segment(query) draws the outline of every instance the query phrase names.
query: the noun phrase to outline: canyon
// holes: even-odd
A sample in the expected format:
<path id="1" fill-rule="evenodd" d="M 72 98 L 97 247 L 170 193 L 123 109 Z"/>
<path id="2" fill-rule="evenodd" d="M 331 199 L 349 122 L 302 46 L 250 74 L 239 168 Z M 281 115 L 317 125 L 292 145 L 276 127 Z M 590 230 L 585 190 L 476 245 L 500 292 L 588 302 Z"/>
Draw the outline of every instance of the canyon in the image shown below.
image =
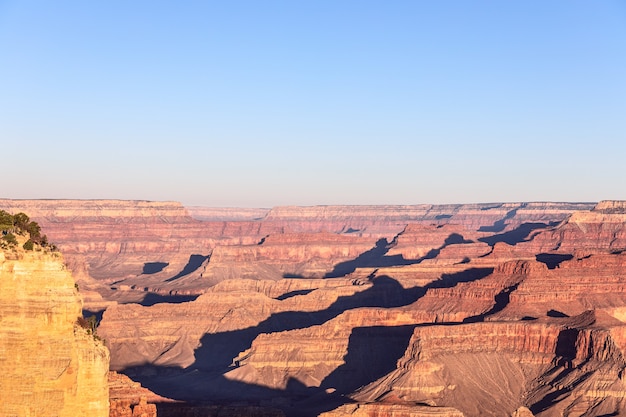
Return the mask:
<path id="1" fill-rule="evenodd" d="M 184 206 L 175 202 L 99 200 L 4 200 L 0 200 L 0 209 L 28 214 L 57 246 L 77 282 L 85 313 L 102 318 L 97 331 L 110 352 L 110 385 L 118 388 L 111 400 L 111 416 L 125 415 L 130 409 L 158 415 L 385 416 L 602 416 L 626 414 L 626 202 L 461 204 L 455 205 L 278 207 L 267 209 L 220 209 Z"/>

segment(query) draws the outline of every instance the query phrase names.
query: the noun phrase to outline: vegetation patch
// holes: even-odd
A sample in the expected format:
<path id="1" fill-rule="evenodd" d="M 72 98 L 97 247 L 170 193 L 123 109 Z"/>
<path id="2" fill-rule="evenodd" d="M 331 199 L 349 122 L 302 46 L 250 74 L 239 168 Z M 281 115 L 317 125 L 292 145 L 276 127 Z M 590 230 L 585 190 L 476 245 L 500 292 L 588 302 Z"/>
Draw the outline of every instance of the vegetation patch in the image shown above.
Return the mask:
<path id="1" fill-rule="evenodd" d="M 94 340 L 102 340 L 97 334 L 97 330 L 99 323 L 98 318 L 94 315 L 93 315 L 86 318 L 82 316 L 77 318 L 76 324 L 82 328 L 86 330 L 87 334 L 93 336 Z"/>
<path id="2" fill-rule="evenodd" d="M 57 249 L 55 245 L 49 243 L 47 236 L 41 234 L 41 228 L 37 222 L 33 221 L 25 214 L 20 212 L 14 215 L 0 209 L 0 230 L 1 234 L 0 243 L 0 248 L 6 249 L 17 247 L 18 243 L 17 236 L 23 236 L 28 238 L 22 246 L 24 250 L 31 251 L 37 248 L 47 248 L 53 251 Z"/>

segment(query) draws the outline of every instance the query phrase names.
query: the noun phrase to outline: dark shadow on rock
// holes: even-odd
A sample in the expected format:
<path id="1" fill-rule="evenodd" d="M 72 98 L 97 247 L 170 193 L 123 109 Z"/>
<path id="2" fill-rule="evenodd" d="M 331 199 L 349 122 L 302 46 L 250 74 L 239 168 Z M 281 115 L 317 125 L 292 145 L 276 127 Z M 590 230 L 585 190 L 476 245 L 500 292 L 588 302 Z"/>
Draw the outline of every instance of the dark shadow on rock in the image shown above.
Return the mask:
<path id="1" fill-rule="evenodd" d="M 552 309 L 545 314 L 549 317 L 558 318 L 566 318 L 570 316 L 562 312 Z"/>
<path id="2" fill-rule="evenodd" d="M 271 417 L 284 417 L 282 410 L 272 407 L 259 407 L 239 405 L 212 405 L 177 403 L 156 403 L 157 417 L 206 417 L 229 416 L 233 417 L 238 416 Z"/>
<path id="3" fill-rule="evenodd" d="M 519 209 L 525 207 L 525 203 L 519 207 L 509 211 L 503 218 L 497 221 L 491 226 L 482 226 L 477 230 L 480 232 L 489 232 L 498 233 L 504 230 L 506 226 L 506 221 L 514 217 Z"/>
<path id="4" fill-rule="evenodd" d="M 300 312 L 296 311 L 275 313 L 255 326 L 237 330 L 204 334 L 195 353 L 195 362 L 186 369 L 148 365 L 123 371 L 152 391 L 169 398 L 184 401 L 205 401 L 212 404 L 227 404 L 233 402 L 255 405 L 268 404 L 283 409 L 288 416 L 310 417 L 352 401 L 343 395 L 363 385 L 367 385 L 394 369 L 399 358 L 404 354 L 415 326 L 376 326 L 353 329 L 349 341 L 345 362 L 325 378 L 320 387 L 308 387 L 294 379 L 290 380 L 285 390 L 272 389 L 229 379 L 224 375 L 245 365 L 245 358 L 238 360 L 240 354 L 251 348 L 253 341 L 261 334 L 273 333 L 306 328 L 323 324 L 349 310 L 363 307 L 390 308 L 410 305 L 423 296 L 429 288 L 450 288 L 461 282 L 475 281 L 490 274 L 494 268 L 473 268 L 456 273 L 444 275 L 438 280 L 425 286 L 405 289 L 393 278 L 386 276 L 373 277 L 369 288 L 349 296 L 341 296 L 326 309 L 310 312 Z"/>
<path id="5" fill-rule="evenodd" d="M 504 289 L 500 292 L 494 297 L 495 303 L 491 309 L 484 313 L 474 316 L 468 317 L 462 321 L 464 323 L 484 322 L 485 317 L 495 314 L 501 311 L 509 304 L 510 300 L 510 296 L 511 292 L 515 291 L 519 285 L 519 282 L 513 285 Z"/>
<path id="6" fill-rule="evenodd" d="M 167 415 L 198 417 L 207 415 L 213 417 L 222 413 L 215 413 L 203 414 L 217 405 L 220 409 L 233 408 L 263 407 L 256 413 L 252 414 L 244 413 L 231 415 L 255 415 L 264 416 L 263 409 L 269 408 L 292 409 L 295 402 L 303 400 L 318 392 L 319 388 L 311 388 L 292 378 L 289 379 L 284 390 L 229 379 L 220 373 L 203 371 L 195 369 L 146 365 L 127 369 L 122 372 L 155 393 L 169 392 L 171 398 L 181 403 L 182 407 L 170 404 L 157 404 L 157 415 L 161 416 L 160 409 Z M 288 415 L 295 415 L 302 414 L 292 412 Z M 183 414 L 186 410 L 193 414 Z"/>
<path id="7" fill-rule="evenodd" d="M 333 389 L 342 394 L 347 394 L 382 377 L 395 369 L 398 360 L 404 355 L 416 325 L 406 325 L 404 326 L 383 326 L 361 327 L 354 328 L 350 336 L 347 353 L 344 357 L 344 364 L 338 367 L 322 381 L 321 388 L 325 390 Z"/>
<path id="8" fill-rule="evenodd" d="M 182 270 L 178 274 L 164 281 L 166 282 L 170 282 L 182 277 L 190 274 L 199 269 L 203 264 L 203 263 L 209 259 L 208 255 L 206 256 L 198 254 L 191 254 L 188 262 Z"/>
<path id="9" fill-rule="evenodd" d="M 343 276 L 353 272 L 360 267 L 371 267 L 377 264 L 389 250 L 388 242 L 384 237 L 378 240 L 373 248 L 361 254 L 356 258 L 352 260 L 339 263 L 334 267 L 332 271 L 326 274 L 324 278 L 333 278 Z"/>
<path id="10" fill-rule="evenodd" d="M 450 245 L 457 244 L 466 244 L 475 243 L 471 240 L 466 239 L 461 235 L 457 233 L 453 233 L 448 236 L 444 242 L 443 248 Z"/>
<path id="11" fill-rule="evenodd" d="M 304 275 L 296 273 L 284 273 L 283 276 L 283 278 L 290 279 L 294 279 L 305 278 Z"/>
<path id="12" fill-rule="evenodd" d="M 161 303 L 174 303 L 174 304 L 192 301 L 196 299 L 200 295 L 163 295 L 155 293 L 148 292 L 141 302 L 139 303 L 143 306 L 150 306 Z"/>
<path id="13" fill-rule="evenodd" d="M 579 331 L 578 329 L 570 328 L 559 331 L 555 352 L 556 356 L 559 356 L 567 360 L 575 359 L 576 355 L 576 343 Z"/>
<path id="14" fill-rule="evenodd" d="M 82 310 L 82 315 L 84 318 L 88 318 L 92 316 L 96 316 L 96 323 L 100 323 L 100 320 L 101 322 L 103 316 L 104 310 L 93 311 L 85 309 Z"/>
<path id="15" fill-rule="evenodd" d="M 402 254 L 397 255 L 387 256 L 386 254 L 393 245 L 388 243 L 386 239 L 379 239 L 376 243 L 375 247 L 361 254 L 353 260 L 342 262 L 336 265 L 331 272 L 325 274 L 324 278 L 335 278 L 344 276 L 353 272 L 358 268 L 364 268 L 368 267 L 373 268 L 400 266 L 418 264 L 428 259 L 434 259 L 440 254 L 441 250 L 450 245 L 474 243 L 473 241 L 467 240 L 461 235 L 457 233 L 452 233 L 446 239 L 443 245 L 438 248 L 431 249 L 426 255 L 418 259 L 405 259 Z M 396 241 L 398 236 L 393 240 Z"/>
<path id="16" fill-rule="evenodd" d="M 277 297 L 275 299 L 280 301 L 296 296 L 301 295 L 305 295 L 310 293 L 315 290 L 313 289 L 305 289 L 301 290 L 296 290 L 288 292 Z"/>
<path id="17" fill-rule="evenodd" d="M 240 353 L 250 348 L 253 340 L 260 334 L 286 331 L 307 328 L 325 323 L 348 310 L 364 307 L 392 308 L 408 305 L 414 302 L 425 293 L 425 289 L 418 287 L 405 289 L 395 280 L 386 276 L 374 278 L 372 287 L 350 296 L 342 296 L 326 309 L 312 312 L 303 312 L 295 311 L 275 313 L 254 327 L 227 332 L 207 334 L 201 338 L 201 346 L 195 351 L 196 360 L 193 366 L 198 369 L 208 371 L 227 371 L 230 367 L 240 365 L 232 363 L 233 359 Z"/>
<path id="18" fill-rule="evenodd" d="M 530 411 L 535 415 L 549 408 L 558 402 L 570 393 L 571 388 L 564 387 L 564 388 L 557 389 L 543 397 L 541 400 L 534 404 L 529 407 Z"/>
<path id="19" fill-rule="evenodd" d="M 145 275 L 154 274 L 160 272 L 166 267 L 170 264 L 166 262 L 146 262 L 148 263 L 144 263 L 142 274 L 147 274 Z"/>
<path id="20" fill-rule="evenodd" d="M 555 223 L 524 223 L 515 229 L 507 232 L 486 237 L 480 238 L 478 240 L 487 244 L 492 247 L 497 243 L 503 242 L 512 245 L 526 241 L 533 240 L 528 238 L 533 231 L 539 229 L 543 229 L 555 225 Z"/>
<path id="21" fill-rule="evenodd" d="M 484 278 L 493 272 L 494 268 L 490 267 L 486 267 L 482 268 L 472 268 L 450 274 L 443 274 L 441 279 L 433 282 L 424 287 L 425 289 L 434 288 L 449 288 L 454 287 L 457 283 L 466 282 L 472 282 Z"/>
<path id="22" fill-rule="evenodd" d="M 491 206 L 485 206 L 480 208 L 481 211 L 487 211 L 489 210 L 501 208 L 504 204 L 502 203 L 498 203 L 500 204 L 489 205 Z"/>
<path id="23" fill-rule="evenodd" d="M 575 368 L 572 366 L 571 361 L 575 356 L 575 346 L 573 357 L 570 344 L 574 338 L 574 344 L 577 333 L 576 329 L 566 329 L 559 334 L 559 339 L 557 343 L 557 354 L 560 352 L 567 354 L 559 362 L 557 366 L 561 367 L 559 374 L 549 384 L 556 389 L 549 393 L 528 408 L 536 415 L 546 410 L 571 395 L 571 391 L 590 377 L 594 372 L 593 370 L 581 373 L 575 377 L 573 382 L 570 375 Z M 565 378 L 568 378 L 568 384 L 560 384 Z"/>
<path id="24" fill-rule="evenodd" d="M 542 253 L 536 255 L 536 260 L 546 265 L 548 269 L 554 269 L 559 267 L 562 262 L 567 261 L 573 259 L 573 254 L 556 254 Z"/>

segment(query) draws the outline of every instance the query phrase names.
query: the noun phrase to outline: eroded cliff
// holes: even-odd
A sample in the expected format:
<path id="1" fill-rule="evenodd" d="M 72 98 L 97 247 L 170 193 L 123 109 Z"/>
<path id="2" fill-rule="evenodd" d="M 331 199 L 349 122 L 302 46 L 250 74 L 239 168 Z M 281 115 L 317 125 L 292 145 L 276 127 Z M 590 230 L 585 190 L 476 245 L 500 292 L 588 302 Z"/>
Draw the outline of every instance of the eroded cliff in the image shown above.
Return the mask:
<path id="1" fill-rule="evenodd" d="M 624 380 L 626 328 L 626 204 L 606 201 L 599 204 L 529 203 L 363 207 L 329 206 L 240 211 L 194 209 L 199 221 L 190 217 L 180 205 L 111 201 L 110 206 L 126 207 L 131 215 L 76 216 L 79 226 L 65 238 L 83 242 L 81 255 L 106 289 L 100 293 L 107 305 L 99 331 L 111 348 L 111 365 L 158 394 L 187 403 L 156 404 L 165 412 L 191 415 L 283 413 L 289 416 L 393 416 L 416 415 L 449 416 L 587 416 L 620 415 L 626 412 Z M 90 235 L 76 235 L 88 230 L 108 245 L 84 246 Z M 143 306 L 118 294 L 142 292 L 162 297 L 136 298 Z M 71 223 L 68 211 L 52 223 Z M 166 214 L 160 220 L 151 218 L 161 211 Z"/>
<path id="2" fill-rule="evenodd" d="M 109 353 L 106 347 L 76 321 L 82 316 L 82 304 L 70 272 L 65 267 L 60 254 L 45 252 L 41 250 L 25 251 L 18 248 L 0 252 L 0 367 L 0 416 L 72 417 L 84 415 L 105 417 L 109 415 L 109 401 L 107 377 L 109 365 Z"/>

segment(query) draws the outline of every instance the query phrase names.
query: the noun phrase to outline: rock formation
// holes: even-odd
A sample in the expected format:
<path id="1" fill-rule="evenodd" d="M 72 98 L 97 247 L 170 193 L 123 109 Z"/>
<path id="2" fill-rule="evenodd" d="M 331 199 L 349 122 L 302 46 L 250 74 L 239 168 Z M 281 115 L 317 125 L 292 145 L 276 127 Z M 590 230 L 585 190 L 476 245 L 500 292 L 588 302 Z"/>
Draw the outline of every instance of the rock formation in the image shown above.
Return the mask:
<path id="1" fill-rule="evenodd" d="M 108 376 L 110 405 L 109 417 L 157 417 L 157 409 L 155 403 L 170 403 L 174 401 L 160 396 L 148 390 L 126 376 L 113 371 L 110 371 Z"/>
<path id="2" fill-rule="evenodd" d="M 270 210 L 185 209 L 176 203 L 122 202 L 8 202 L 0 205 L 39 207 L 44 230 L 53 241 L 57 231 L 73 257 L 72 268 L 85 264 L 83 282 L 89 288 L 90 306 L 106 307 L 98 331 L 111 350 L 111 368 L 124 373 L 156 394 L 119 399 L 114 409 L 144 412 L 154 400 L 159 415 L 414 416 L 604 416 L 626 414 L 624 375 L 626 368 L 626 203 L 605 201 L 598 204 L 540 203 L 476 204 L 470 205 L 277 207 Z M 81 203 L 91 207 L 80 216 Z M 88 229 L 98 243 L 90 245 Z"/>
<path id="3" fill-rule="evenodd" d="M 208 264 L 204 262 L 216 247 L 258 244 L 268 237 L 274 245 L 279 244 L 285 233 L 301 233 L 299 246 L 306 246 L 311 234 L 323 232 L 376 239 L 384 238 L 389 241 L 410 223 L 463 225 L 470 230 L 482 230 L 488 233 L 506 232 L 522 224 L 560 222 L 573 212 L 593 208 L 591 203 L 524 203 L 452 205 L 279 207 L 271 209 L 213 209 L 193 207 L 188 210 L 176 202 L 125 201 L 115 200 L 16 200 L 0 199 L 0 208 L 12 212 L 26 212 L 41 225 L 49 238 L 57 244 L 84 290 L 95 290 L 107 300 L 140 301 L 145 294 L 133 294 L 129 291 L 110 292 L 107 287 L 116 282 L 116 289 L 147 291 L 163 294 L 201 294 L 206 288 L 206 282 L 198 279 Z M 232 267 L 211 265 L 221 270 L 224 276 L 209 271 L 215 282 L 233 276 Z M 322 260 L 323 266 L 343 261 L 331 257 Z M 311 263 L 311 259 L 281 259 L 293 263 Z M 270 267 L 263 276 L 279 273 Z M 99 304 L 96 295 L 87 303 Z M 293 244 L 293 240 L 285 240 L 284 245 Z M 107 305 L 102 302 L 94 310 Z M 222 248 L 218 252 L 229 252 Z"/>
<path id="4" fill-rule="evenodd" d="M 96 416 L 107 417 L 109 412 L 107 376 L 109 364 L 109 351 L 88 330 L 80 326 L 77 321 L 82 316 L 80 299 L 71 274 L 64 266 L 62 257 L 57 253 L 44 251 L 40 248 L 33 251 L 26 251 L 17 248 L 0 252 L 0 380 L 0 416 Z"/>

